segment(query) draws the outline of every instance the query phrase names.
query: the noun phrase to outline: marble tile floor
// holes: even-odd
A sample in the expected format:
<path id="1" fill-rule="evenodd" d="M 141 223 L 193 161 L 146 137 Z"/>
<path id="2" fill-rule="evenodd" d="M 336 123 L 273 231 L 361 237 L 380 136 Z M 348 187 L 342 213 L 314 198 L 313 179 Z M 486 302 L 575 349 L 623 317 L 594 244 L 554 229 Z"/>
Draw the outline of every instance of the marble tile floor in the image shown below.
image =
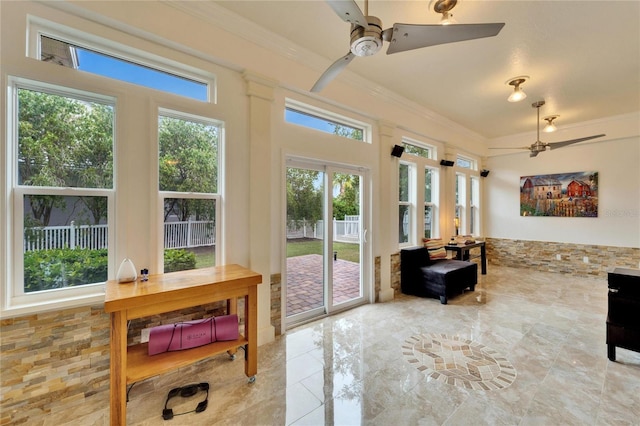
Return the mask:
<path id="1" fill-rule="evenodd" d="M 232 361 L 224 354 L 177 371 L 136 384 L 130 392 L 127 421 L 131 425 L 450 425 L 640 425 L 640 353 L 617 348 L 617 362 L 610 362 L 606 357 L 605 326 L 607 303 L 607 285 L 604 279 L 568 277 L 564 275 L 492 266 L 486 276 L 480 276 L 476 290 L 450 299 L 449 305 L 441 305 L 438 300 L 401 296 L 390 302 L 363 306 L 292 329 L 271 343 L 260 346 L 257 380 L 251 385 L 244 374 L 242 357 Z M 165 422 L 161 416 L 167 392 L 173 387 L 205 381 L 211 384 L 208 409 L 201 413 L 189 413 Z M 453 356 L 450 368 L 458 369 L 457 361 L 469 366 L 474 353 L 485 369 L 463 370 L 458 383 L 432 376 L 444 350 L 468 349 L 472 345 L 476 352 Z M 199 392 L 195 397 L 170 404 L 175 413 L 194 409 L 204 394 Z M 499 385 L 485 389 L 465 385 L 464 376 L 477 381 L 485 373 Z"/>

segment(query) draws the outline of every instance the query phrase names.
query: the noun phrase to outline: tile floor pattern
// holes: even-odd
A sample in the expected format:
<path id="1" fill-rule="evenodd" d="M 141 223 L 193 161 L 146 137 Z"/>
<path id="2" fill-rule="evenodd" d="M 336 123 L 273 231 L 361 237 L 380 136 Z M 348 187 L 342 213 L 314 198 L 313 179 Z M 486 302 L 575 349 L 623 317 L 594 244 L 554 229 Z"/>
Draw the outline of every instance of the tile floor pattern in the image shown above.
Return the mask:
<path id="1" fill-rule="evenodd" d="M 128 424 L 139 426 L 164 425 L 438 425 L 640 425 L 640 353 L 617 348 L 617 362 L 610 362 L 606 357 L 605 326 L 607 303 L 606 279 L 569 277 L 564 275 L 492 266 L 486 276 L 480 276 L 476 290 L 450 299 L 448 306 L 436 300 L 402 295 L 391 302 L 366 305 L 292 329 L 272 342 L 259 347 L 258 375 L 255 383 L 248 385 L 241 356 L 233 361 L 223 354 L 180 370 L 141 382 L 132 389 L 128 406 Z M 449 385 L 422 373 L 405 358 L 402 347 L 412 336 L 436 333 L 481 344 L 505 356 L 518 373 L 512 383 L 504 389 L 485 391 Z M 211 385 L 208 409 L 202 413 L 190 413 L 165 422 L 161 415 L 167 393 L 173 387 L 204 381 Z M 106 424 L 109 412 L 104 408 L 85 421 L 72 424 Z M 200 395 L 183 405 L 171 405 L 176 414 L 180 408 L 193 409 L 200 399 Z"/>
<path id="2" fill-rule="evenodd" d="M 315 254 L 287 258 L 287 308 L 286 315 L 289 316 L 323 306 L 324 302 L 323 283 L 323 256 Z M 333 260 L 333 299 L 334 304 L 360 297 L 360 271 L 359 264 L 341 259 Z"/>
<path id="3" fill-rule="evenodd" d="M 406 340 L 402 347 L 406 359 L 419 370 L 431 378 L 448 384 L 465 388 L 484 391 L 504 389 L 516 379 L 516 371 L 507 359 L 493 350 L 473 341 L 440 333 L 430 333 L 412 336 Z"/>

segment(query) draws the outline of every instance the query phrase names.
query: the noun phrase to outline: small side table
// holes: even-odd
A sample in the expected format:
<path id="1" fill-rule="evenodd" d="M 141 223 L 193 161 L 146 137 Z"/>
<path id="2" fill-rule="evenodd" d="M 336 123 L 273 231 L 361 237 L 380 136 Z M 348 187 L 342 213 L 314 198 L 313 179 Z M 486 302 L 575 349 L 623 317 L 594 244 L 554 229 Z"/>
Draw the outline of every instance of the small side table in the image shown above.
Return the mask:
<path id="1" fill-rule="evenodd" d="M 467 261 L 471 259 L 480 257 L 481 261 L 481 271 L 482 275 L 486 275 L 487 268 L 486 253 L 486 249 L 485 242 L 476 242 L 471 244 L 463 244 L 445 245 L 445 249 L 448 251 L 451 251 L 455 253 L 455 259 L 460 260 L 465 260 Z M 480 255 L 471 256 L 470 250 L 475 248 L 480 248 Z"/>

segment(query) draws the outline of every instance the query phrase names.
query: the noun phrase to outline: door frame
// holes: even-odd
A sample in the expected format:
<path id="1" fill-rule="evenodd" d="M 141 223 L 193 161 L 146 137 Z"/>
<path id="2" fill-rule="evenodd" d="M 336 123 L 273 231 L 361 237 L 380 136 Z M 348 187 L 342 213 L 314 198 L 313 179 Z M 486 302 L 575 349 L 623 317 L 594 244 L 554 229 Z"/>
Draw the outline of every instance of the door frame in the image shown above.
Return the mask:
<path id="1" fill-rule="evenodd" d="M 282 192 L 283 196 L 282 205 L 281 261 L 281 322 L 284 330 L 371 302 L 371 296 L 373 292 L 373 282 L 372 239 L 369 230 L 371 226 L 370 171 L 366 168 L 333 162 L 328 160 L 312 159 L 290 155 L 286 155 L 283 162 L 284 166 L 282 172 L 283 179 Z M 360 273 L 361 297 L 333 306 L 332 285 L 329 285 L 327 277 L 331 277 L 331 284 L 333 284 L 333 267 L 332 256 L 328 255 L 329 249 L 333 244 L 333 227 L 328 225 L 324 226 L 323 269 L 326 273 L 323 277 L 324 293 L 324 306 L 287 318 L 286 306 L 287 302 L 287 258 L 286 254 L 287 244 L 286 238 L 287 212 L 286 182 L 287 171 L 289 167 L 323 171 L 324 177 L 325 192 L 323 203 L 323 217 L 332 217 L 333 205 L 333 187 L 331 179 L 334 173 L 358 174 L 361 178 L 360 195 L 361 236 L 360 245 Z"/>

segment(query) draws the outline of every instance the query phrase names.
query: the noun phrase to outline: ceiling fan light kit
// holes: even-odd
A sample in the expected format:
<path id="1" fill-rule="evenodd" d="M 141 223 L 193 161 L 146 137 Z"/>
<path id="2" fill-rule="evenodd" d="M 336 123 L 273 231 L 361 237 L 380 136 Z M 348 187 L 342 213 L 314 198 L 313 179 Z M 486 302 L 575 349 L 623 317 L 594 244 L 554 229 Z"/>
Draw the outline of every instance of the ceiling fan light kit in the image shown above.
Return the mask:
<path id="1" fill-rule="evenodd" d="M 372 56 L 381 50 L 384 41 L 390 42 L 386 55 L 400 52 L 443 44 L 496 36 L 504 26 L 504 23 L 441 25 L 416 25 L 395 23 L 392 27 L 383 30 L 382 21 L 378 17 L 368 15 L 368 0 L 364 4 L 364 14 L 354 0 L 326 0 L 326 2 L 342 20 L 351 24 L 350 43 L 350 51 L 344 56 L 335 61 L 320 77 L 312 88 L 310 92 L 319 92 L 331 81 L 356 57 Z M 451 17 L 450 10 L 457 4 L 457 0 L 437 0 L 434 6 L 434 11 L 443 14 L 443 21 Z"/>
<path id="2" fill-rule="evenodd" d="M 507 100 L 510 102 L 518 102 L 524 100 L 527 96 L 520 86 L 527 81 L 531 77 L 527 76 L 519 76 L 509 79 L 506 83 L 507 85 L 514 86 L 514 90 L 509 96 Z"/>
<path id="3" fill-rule="evenodd" d="M 554 124 L 554 120 L 558 118 L 560 116 L 558 115 L 553 115 L 545 117 L 542 119 L 548 122 L 547 123 L 542 131 L 548 133 L 556 131 L 557 129 L 556 125 Z"/>

